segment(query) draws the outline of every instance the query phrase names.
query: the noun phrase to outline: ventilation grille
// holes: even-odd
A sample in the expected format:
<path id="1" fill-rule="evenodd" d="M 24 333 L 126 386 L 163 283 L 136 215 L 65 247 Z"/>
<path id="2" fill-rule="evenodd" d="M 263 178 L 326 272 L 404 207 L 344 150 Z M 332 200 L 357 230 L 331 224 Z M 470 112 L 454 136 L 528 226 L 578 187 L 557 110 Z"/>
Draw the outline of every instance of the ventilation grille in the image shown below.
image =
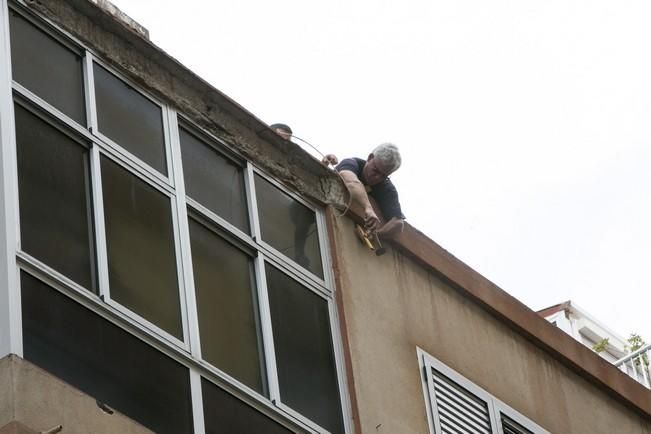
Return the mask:
<path id="1" fill-rule="evenodd" d="M 500 413 L 502 426 L 504 434 L 533 434 L 533 432 L 525 428 L 502 413 Z"/>
<path id="2" fill-rule="evenodd" d="M 435 396 L 435 403 L 442 433 L 447 434 L 492 434 L 488 405 L 486 402 L 473 394 L 436 370 L 432 368 Z M 521 431 L 526 434 L 529 431 Z"/>

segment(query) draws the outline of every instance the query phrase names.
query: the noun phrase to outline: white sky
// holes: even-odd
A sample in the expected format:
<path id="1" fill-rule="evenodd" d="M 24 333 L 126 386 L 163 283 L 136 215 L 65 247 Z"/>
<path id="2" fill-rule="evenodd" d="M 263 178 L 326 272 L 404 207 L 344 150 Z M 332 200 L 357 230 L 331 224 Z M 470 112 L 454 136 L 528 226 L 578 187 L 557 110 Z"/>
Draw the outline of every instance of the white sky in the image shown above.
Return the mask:
<path id="1" fill-rule="evenodd" d="M 466 263 L 535 310 L 570 299 L 623 336 L 635 331 L 651 341 L 651 55 L 651 2 L 626 0 L 493 0 L 417 1 L 358 0 L 319 2 L 295 0 L 256 1 L 252 0 L 209 1 L 112 0 L 117 6 L 149 30 L 152 41 L 264 121 L 289 123 L 296 135 L 339 157 L 366 156 L 373 146 L 388 140 L 400 145 L 404 166 L 393 176 L 407 220 Z"/>

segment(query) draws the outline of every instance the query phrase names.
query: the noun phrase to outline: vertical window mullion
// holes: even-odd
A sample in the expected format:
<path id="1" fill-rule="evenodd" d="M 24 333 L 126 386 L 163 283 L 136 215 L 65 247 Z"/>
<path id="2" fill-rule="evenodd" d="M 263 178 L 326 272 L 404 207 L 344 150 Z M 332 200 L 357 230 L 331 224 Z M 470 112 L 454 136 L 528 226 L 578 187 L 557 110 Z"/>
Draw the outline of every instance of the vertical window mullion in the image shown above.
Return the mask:
<path id="1" fill-rule="evenodd" d="M 319 236 L 318 238 L 324 272 L 324 281 L 327 288 L 334 294 L 335 284 L 334 279 L 332 262 L 328 245 L 328 235 L 326 219 L 324 210 L 315 209 L 316 217 L 316 225 Z M 335 335 L 339 337 L 339 334 Z"/>
<path id="2" fill-rule="evenodd" d="M 19 272 L 16 262 L 16 254 L 18 246 L 19 222 L 18 205 L 18 184 L 15 130 L 12 95 L 11 54 L 9 31 L 9 12 L 7 0 L 0 0 L 0 60 L 6 66 L 0 69 L 0 151 L 2 155 L 0 159 L 1 180 L 0 203 L 2 207 L 0 211 L 0 230 L 3 234 L 4 244 L 0 246 L 0 274 L 2 278 L 0 286 L 0 357 L 12 353 L 23 357 L 21 301 Z"/>
<path id="3" fill-rule="evenodd" d="M 190 379 L 191 401 L 193 417 L 194 434 L 205 434 L 204 410 L 201 377 L 199 373 L 194 369 L 190 369 Z"/>
<path id="4" fill-rule="evenodd" d="M 336 300 L 336 289 L 333 268 L 333 263 L 328 243 L 329 239 L 326 217 L 326 210 L 316 210 L 316 219 L 317 229 L 320 235 L 319 240 L 324 269 L 324 280 L 327 288 L 331 291 L 328 300 L 329 306 L 330 324 L 333 348 L 335 355 L 335 362 L 339 386 L 339 390 L 345 430 L 348 434 L 353 432 L 351 413 L 351 405 L 347 382 L 346 367 L 344 360 L 344 349 Z"/>
<path id="5" fill-rule="evenodd" d="M 196 293 L 194 285 L 193 270 L 185 189 L 180 149 L 178 126 L 176 112 L 171 109 L 167 109 L 166 121 L 169 127 L 169 153 L 171 160 L 170 173 L 172 181 L 176 187 L 175 206 L 175 212 L 178 217 L 178 227 L 179 271 L 181 275 L 184 299 L 185 313 L 184 321 L 187 325 L 186 341 L 192 355 L 200 360 L 201 354 L 197 308 L 196 303 Z"/>
<path id="6" fill-rule="evenodd" d="M 256 194 L 253 166 L 248 161 L 247 163 L 245 181 L 249 213 L 249 222 L 250 220 L 252 238 L 257 242 L 261 242 L 261 234 L 259 217 Z"/>
<path id="7" fill-rule="evenodd" d="M 269 398 L 275 404 L 280 403 L 280 396 L 278 376 L 275 354 L 273 334 L 269 301 L 265 268 L 264 259 L 260 252 L 254 260 L 257 290 L 260 321 L 264 349 L 265 365 L 267 373 L 267 380 L 269 391 Z"/>
<path id="8" fill-rule="evenodd" d="M 93 64 L 93 55 L 87 50 L 84 57 L 84 87 L 85 85 L 84 93 L 86 101 L 86 120 L 88 129 L 93 133 L 97 132 L 98 128 L 94 81 Z"/>
<path id="9" fill-rule="evenodd" d="M 110 290 L 109 279 L 108 258 L 106 236 L 104 214 L 104 205 L 102 187 L 100 156 L 99 147 L 93 143 L 90 154 L 90 159 L 92 198 L 92 208 L 94 213 L 97 274 L 98 280 L 98 295 L 104 300 L 110 300 Z"/>
<path id="10" fill-rule="evenodd" d="M 104 300 L 110 300 L 110 290 L 108 272 L 108 262 L 106 238 L 103 201 L 102 185 L 99 148 L 96 143 L 93 143 L 90 150 L 91 194 L 91 201 L 94 217 L 96 268 L 97 275 L 98 295 Z M 93 68 L 93 55 L 86 49 L 84 59 L 84 93 L 86 101 L 86 119 L 87 127 L 93 134 L 97 129 L 97 115 L 95 101 L 94 79 Z"/>
<path id="11" fill-rule="evenodd" d="M 171 199 L 173 203 L 171 211 L 172 217 L 172 227 L 174 235 L 178 282 L 182 329 L 184 346 L 189 350 L 189 338 L 188 303 L 184 263 L 186 262 L 183 257 L 186 252 L 189 254 L 189 250 L 186 251 L 182 246 L 183 240 L 182 231 L 187 235 L 187 211 L 179 208 L 179 201 L 184 201 L 184 194 L 180 194 L 177 188 Z M 168 175 L 170 183 L 172 187 L 178 187 L 179 183 L 175 179 L 174 168 L 180 168 L 180 164 L 176 167 L 172 165 L 173 156 L 171 154 L 171 150 L 174 146 L 172 136 L 176 142 L 178 139 L 178 131 L 171 129 L 177 124 L 171 120 L 173 115 L 175 119 L 175 114 L 167 105 L 161 105 L 161 111 L 163 127 L 164 148 Z"/>
<path id="12" fill-rule="evenodd" d="M 330 330 L 334 355 L 341 406 L 345 432 L 348 433 L 353 432 L 349 410 L 351 408 L 349 396 L 347 390 L 346 376 L 343 353 L 343 344 L 341 341 L 341 336 L 336 306 L 334 298 L 327 298 L 330 322 Z"/>
<path id="13" fill-rule="evenodd" d="M 177 207 L 178 199 L 178 195 L 174 195 L 170 198 L 174 204 L 171 210 L 173 235 L 175 247 L 177 274 L 181 319 L 183 342 L 186 349 L 189 349 L 189 331 L 187 305 L 188 307 L 185 283 L 184 270 L 183 266 L 185 262 L 182 257 L 184 251 L 181 249 L 180 220 L 184 215 L 186 219 L 185 227 L 187 228 L 187 212 L 180 213 Z"/>
<path id="14" fill-rule="evenodd" d="M 280 404 L 280 393 L 275 353 L 270 308 L 268 294 L 265 266 L 263 254 L 259 251 L 254 261 L 256 282 L 258 294 L 258 302 L 262 336 L 264 348 L 265 362 L 269 392 L 269 398 L 275 404 Z M 253 166 L 247 161 L 247 167 L 245 181 L 247 192 L 247 196 L 252 237 L 258 243 L 261 239 L 261 235 L 254 176 Z"/>

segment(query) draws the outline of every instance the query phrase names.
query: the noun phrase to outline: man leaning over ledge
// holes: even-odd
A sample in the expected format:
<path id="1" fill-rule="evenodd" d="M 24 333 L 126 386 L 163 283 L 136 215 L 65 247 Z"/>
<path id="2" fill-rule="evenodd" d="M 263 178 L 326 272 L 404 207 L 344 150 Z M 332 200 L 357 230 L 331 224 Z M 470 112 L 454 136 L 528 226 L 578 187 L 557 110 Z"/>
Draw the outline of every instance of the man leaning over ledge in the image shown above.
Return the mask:
<path id="1" fill-rule="evenodd" d="M 405 217 L 402 213 L 396 188 L 388 177 L 401 166 L 401 157 L 397 146 L 391 143 L 383 143 L 375 148 L 368 156 L 367 161 L 360 158 L 345 158 L 336 167 L 351 195 L 351 200 L 361 205 L 364 211 L 365 230 L 370 233 L 376 232 L 381 237 L 390 238 L 396 235 L 403 229 Z M 374 199 L 387 222 L 382 225 L 369 200 L 369 196 Z M 323 164 L 336 164 L 336 157 L 330 154 L 325 156 L 323 160 Z"/>

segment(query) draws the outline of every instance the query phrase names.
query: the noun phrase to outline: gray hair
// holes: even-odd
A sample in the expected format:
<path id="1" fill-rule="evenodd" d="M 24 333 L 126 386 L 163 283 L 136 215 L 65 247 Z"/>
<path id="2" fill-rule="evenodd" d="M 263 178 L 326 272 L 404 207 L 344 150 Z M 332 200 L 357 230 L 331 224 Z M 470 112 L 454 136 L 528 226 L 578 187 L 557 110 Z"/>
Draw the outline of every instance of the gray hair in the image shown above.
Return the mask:
<path id="1" fill-rule="evenodd" d="M 402 159 L 398 148 L 395 144 L 391 143 L 382 143 L 373 150 L 372 153 L 374 158 L 378 158 L 383 164 L 391 173 L 397 170 L 401 165 Z"/>

